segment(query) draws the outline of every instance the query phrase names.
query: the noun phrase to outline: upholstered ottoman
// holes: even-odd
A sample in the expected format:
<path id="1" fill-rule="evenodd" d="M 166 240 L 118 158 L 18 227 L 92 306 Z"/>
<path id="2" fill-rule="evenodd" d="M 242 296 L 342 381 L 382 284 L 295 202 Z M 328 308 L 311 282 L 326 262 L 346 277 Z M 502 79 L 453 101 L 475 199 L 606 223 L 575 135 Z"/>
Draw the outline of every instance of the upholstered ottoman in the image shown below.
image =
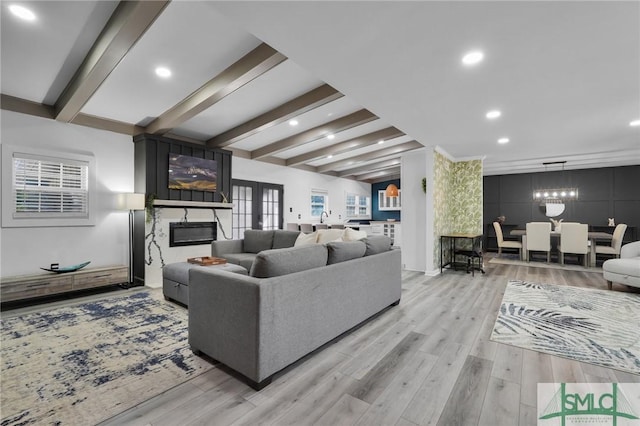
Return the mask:
<path id="1" fill-rule="evenodd" d="M 163 292 L 165 299 L 171 299 L 187 306 L 188 302 L 189 271 L 193 268 L 216 268 L 231 272 L 248 275 L 248 271 L 242 266 L 230 263 L 206 266 L 203 266 L 186 262 L 180 262 L 167 265 L 163 267 Z"/>

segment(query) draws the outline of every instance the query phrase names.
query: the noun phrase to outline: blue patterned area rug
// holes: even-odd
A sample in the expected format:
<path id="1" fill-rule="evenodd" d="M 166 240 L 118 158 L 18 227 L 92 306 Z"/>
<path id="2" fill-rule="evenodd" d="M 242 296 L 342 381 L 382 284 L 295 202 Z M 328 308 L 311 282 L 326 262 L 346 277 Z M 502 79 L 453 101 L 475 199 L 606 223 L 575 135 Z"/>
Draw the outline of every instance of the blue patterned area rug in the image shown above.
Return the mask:
<path id="1" fill-rule="evenodd" d="M 640 374 L 640 295 L 636 294 L 547 284 L 539 284 L 513 280 L 508 282 L 491 338 L 493 341 L 637 374 Z"/>
<path id="2" fill-rule="evenodd" d="M 8 318 L 1 319 L 1 401 L 2 425 L 34 424 L 89 425 L 105 420 L 212 368 L 211 364 L 192 354 L 188 344 L 188 314 L 185 309 L 164 301 L 160 293 L 146 290 L 123 296 L 114 296 L 91 302 Z"/>

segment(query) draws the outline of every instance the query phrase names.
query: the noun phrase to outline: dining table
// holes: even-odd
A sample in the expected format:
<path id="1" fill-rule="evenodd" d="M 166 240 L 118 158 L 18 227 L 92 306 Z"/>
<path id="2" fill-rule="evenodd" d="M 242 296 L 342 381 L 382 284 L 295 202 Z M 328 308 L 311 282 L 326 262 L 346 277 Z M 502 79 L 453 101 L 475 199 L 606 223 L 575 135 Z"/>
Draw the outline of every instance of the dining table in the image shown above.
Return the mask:
<path id="1" fill-rule="evenodd" d="M 590 231 L 588 234 L 588 240 L 590 241 L 589 254 L 589 266 L 594 267 L 596 266 L 596 254 L 595 247 L 597 241 L 606 241 L 611 242 L 613 235 L 605 232 L 596 232 Z M 522 240 L 521 259 L 528 262 L 528 252 L 526 249 L 526 229 L 514 229 L 510 231 L 510 235 L 520 237 Z M 559 231 L 552 231 L 550 234 L 552 238 L 560 238 L 561 234 Z"/>

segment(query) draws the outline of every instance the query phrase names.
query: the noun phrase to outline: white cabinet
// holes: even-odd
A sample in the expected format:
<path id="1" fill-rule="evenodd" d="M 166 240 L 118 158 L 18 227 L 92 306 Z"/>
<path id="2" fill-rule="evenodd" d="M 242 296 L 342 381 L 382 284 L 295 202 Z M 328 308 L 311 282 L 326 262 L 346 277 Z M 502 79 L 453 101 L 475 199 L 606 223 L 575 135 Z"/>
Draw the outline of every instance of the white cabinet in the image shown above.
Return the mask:
<path id="1" fill-rule="evenodd" d="M 394 197 L 386 197 L 386 190 L 378 190 L 378 210 L 381 211 L 397 210 L 401 210 L 401 190 L 398 190 L 398 196 Z"/>
<path id="2" fill-rule="evenodd" d="M 388 222 L 383 225 L 383 229 L 384 235 L 388 236 L 392 241 L 393 247 L 400 247 L 401 243 L 401 224 L 392 222 Z"/>

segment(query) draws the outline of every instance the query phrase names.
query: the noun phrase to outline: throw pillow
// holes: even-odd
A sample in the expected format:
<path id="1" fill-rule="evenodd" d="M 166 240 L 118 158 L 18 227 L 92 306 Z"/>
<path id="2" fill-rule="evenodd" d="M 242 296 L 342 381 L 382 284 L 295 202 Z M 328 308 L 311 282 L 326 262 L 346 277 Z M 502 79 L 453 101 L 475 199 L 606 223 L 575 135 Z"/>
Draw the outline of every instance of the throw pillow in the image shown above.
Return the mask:
<path id="1" fill-rule="evenodd" d="M 366 245 L 366 249 L 365 256 L 373 255 L 391 250 L 391 240 L 389 237 L 381 235 L 372 235 L 362 240 Z"/>
<path id="2" fill-rule="evenodd" d="M 344 230 L 343 238 L 344 241 L 351 241 L 360 240 L 367 237 L 367 235 L 366 231 L 358 231 L 348 227 Z"/>
<path id="3" fill-rule="evenodd" d="M 366 250 L 366 246 L 364 242 L 360 241 L 346 241 L 342 242 L 333 242 L 327 243 L 328 255 L 327 265 L 332 264 L 363 257 Z"/>
<path id="4" fill-rule="evenodd" d="M 295 247 L 306 245 L 315 244 L 317 241 L 317 235 L 318 237 L 317 231 L 312 233 L 306 234 L 302 232 L 299 234 L 294 244 L 294 248 Z"/>
<path id="5" fill-rule="evenodd" d="M 317 231 L 318 235 L 317 242 L 322 244 L 330 242 L 335 240 L 343 236 L 344 229 L 323 229 Z"/>

